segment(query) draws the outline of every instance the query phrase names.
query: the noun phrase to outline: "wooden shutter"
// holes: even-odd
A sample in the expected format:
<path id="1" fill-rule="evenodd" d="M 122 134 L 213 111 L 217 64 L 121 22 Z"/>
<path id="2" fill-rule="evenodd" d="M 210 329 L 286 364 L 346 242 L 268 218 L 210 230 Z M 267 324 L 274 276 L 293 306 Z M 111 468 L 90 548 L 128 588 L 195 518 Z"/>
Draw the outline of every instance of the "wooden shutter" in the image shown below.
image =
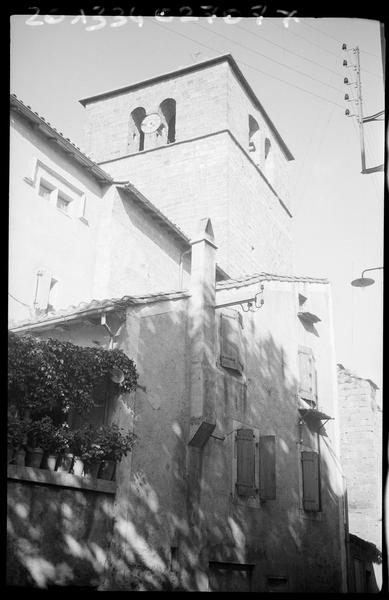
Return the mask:
<path id="1" fill-rule="evenodd" d="M 241 316 L 238 311 L 231 311 L 221 313 L 221 326 L 220 330 L 221 348 L 221 365 L 228 368 L 233 369 L 241 373 L 243 372 L 243 354 L 242 331 L 242 325 Z"/>
<path id="2" fill-rule="evenodd" d="M 317 397 L 317 389 L 316 372 L 314 356 L 312 350 L 307 347 L 299 347 L 299 374 L 300 378 L 299 387 L 299 395 L 303 398 L 316 403 Z"/>
<path id="3" fill-rule="evenodd" d="M 254 496 L 256 491 L 255 488 L 255 468 L 254 463 L 255 445 L 254 443 L 255 437 L 252 429 L 238 429 L 236 438 L 237 448 L 237 476 L 236 487 L 238 495 L 245 496 Z"/>
<path id="4" fill-rule="evenodd" d="M 275 442 L 275 436 L 271 435 L 260 437 L 259 454 L 259 465 L 260 473 L 259 471 L 260 485 L 260 498 L 263 500 L 271 500 L 276 498 L 276 465 Z"/>
<path id="5" fill-rule="evenodd" d="M 320 511 L 319 473 L 319 457 L 318 453 L 314 452 L 303 451 L 301 454 L 302 464 L 303 488 L 303 508 L 308 511 Z"/>

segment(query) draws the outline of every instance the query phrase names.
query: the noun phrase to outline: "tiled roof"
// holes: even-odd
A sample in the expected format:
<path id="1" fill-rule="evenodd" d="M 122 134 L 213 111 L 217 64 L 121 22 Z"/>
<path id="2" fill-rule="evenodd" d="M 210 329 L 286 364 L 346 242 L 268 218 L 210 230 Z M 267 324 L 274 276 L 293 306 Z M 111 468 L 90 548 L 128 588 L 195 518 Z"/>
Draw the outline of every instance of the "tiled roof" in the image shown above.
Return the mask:
<path id="1" fill-rule="evenodd" d="M 34 325 L 38 326 L 65 319 L 72 319 L 94 313 L 115 310 L 122 310 L 132 305 L 146 304 L 166 300 L 175 300 L 184 298 L 190 296 L 190 290 L 173 290 L 132 296 L 126 295 L 120 298 L 112 298 L 99 300 L 95 299 L 88 302 L 82 302 L 77 305 L 73 305 L 63 309 L 26 321 L 13 325 L 12 330 L 24 329 Z M 237 279 L 230 279 L 216 283 L 216 291 L 249 285 L 263 281 L 272 281 L 297 282 L 319 283 L 326 284 L 329 280 L 307 277 L 289 276 L 264 273 L 247 276 Z"/>
<path id="2" fill-rule="evenodd" d="M 10 94 L 10 102 L 11 108 L 22 114 L 28 119 L 37 125 L 45 136 L 54 140 L 59 143 L 63 150 L 74 157 L 79 163 L 90 171 L 98 180 L 109 184 L 113 182 L 112 177 L 107 173 L 75 144 L 70 139 L 65 137 L 63 133 L 59 131 L 44 118 L 36 112 L 32 110 L 30 106 L 24 104 L 15 94 Z"/>
<path id="3" fill-rule="evenodd" d="M 260 273 L 256 274 L 243 276 L 240 278 L 229 279 L 224 281 L 218 282 L 216 288 L 219 289 L 229 289 L 229 288 L 246 286 L 268 280 L 272 281 L 295 282 L 327 284 L 329 283 L 328 279 L 289 275 L 282 275 L 266 273 Z"/>
<path id="4" fill-rule="evenodd" d="M 14 325 L 11 329 L 15 331 L 26 328 L 32 325 L 41 325 L 69 318 L 87 316 L 95 313 L 116 310 L 122 310 L 131 305 L 146 304 L 163 300 L 175 300 L 189 296 L 189 291 L 185 290 L 175 291 L 158 292 L 142 295 L 138 295 L 132 296 L 126 295 L 120 298 L 101 299 L 101 300 L 94 299 L 88 302 L 82 302 L 76 305 L 72 305 L 66 308 L 37 317 L 32 320 L 27 320 Z"/>

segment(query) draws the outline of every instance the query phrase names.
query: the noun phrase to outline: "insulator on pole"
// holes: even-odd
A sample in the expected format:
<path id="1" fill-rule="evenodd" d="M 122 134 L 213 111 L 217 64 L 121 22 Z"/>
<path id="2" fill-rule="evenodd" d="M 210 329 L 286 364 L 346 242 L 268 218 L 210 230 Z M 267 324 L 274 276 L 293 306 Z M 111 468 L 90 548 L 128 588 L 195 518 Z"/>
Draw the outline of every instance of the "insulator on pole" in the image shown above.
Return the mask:
<path id="1" fill-rule="evenodd" d="M 348 101 L 349 100 L 349 96 L 350 95 L 346 94 L 345 93 L 344 100 Z"/>
<path id="2" fill-rule="evenodd" d="M 343 50 L 347 50 L 347 45 L 344 43 L 343 42 L 342 49 Z"/>
<path id="3" fill-rule="evenodd" d="M 343 66 L 346 67 L 347 67 L 347 63 L 348 65 L 347 60 L 343 60 Z"/>
<path id="4" fill-rule="evenodd" d="M 348 78 L 346 76 L 344 79 L 344 84 L 348 84 L 349 82 Z"/>
<path id="5" fill-rule="evenodd" d="M 345 115 L 348 116 L 350 115 L 350 113 L 349 109 L 346 109 L 345 111 Z"/>

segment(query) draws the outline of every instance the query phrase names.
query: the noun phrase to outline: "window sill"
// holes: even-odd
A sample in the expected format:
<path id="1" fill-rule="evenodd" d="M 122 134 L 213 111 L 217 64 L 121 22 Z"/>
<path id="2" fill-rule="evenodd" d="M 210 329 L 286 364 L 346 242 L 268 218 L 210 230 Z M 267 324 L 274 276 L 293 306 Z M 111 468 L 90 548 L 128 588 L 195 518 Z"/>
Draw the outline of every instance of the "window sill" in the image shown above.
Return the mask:
<path id="1" fill-rule="evenodd" d="M 318 512 L 312 511 L 307 511 L 302 508 L 299 509 L 300 515 L 303 519 L 314 521 L 322 521 L 323 519 L 323 515 L 322 511 L 316 511 Z"/>
<path id="2" fill-rule="evenodd" d="M 77 476 L 72 474 L 16 465 L 8 465 L 7 472 L 7 479 L 17 480 L 30 482 L 36 484 L 50 485 L 81 490 L 88 490 L 100 493 L 111 494 L 116 494 L 116 482 L 99 479 L 94 479 L 86 477 Z"/>

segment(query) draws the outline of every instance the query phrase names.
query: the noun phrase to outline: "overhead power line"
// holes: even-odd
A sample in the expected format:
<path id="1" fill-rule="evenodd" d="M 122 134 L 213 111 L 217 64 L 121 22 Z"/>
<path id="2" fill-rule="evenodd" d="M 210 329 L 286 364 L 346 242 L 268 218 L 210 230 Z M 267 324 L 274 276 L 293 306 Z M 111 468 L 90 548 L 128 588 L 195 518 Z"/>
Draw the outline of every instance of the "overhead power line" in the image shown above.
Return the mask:
<path id="1" fill-rule="evenodd" d="M 305 26 L 310 28 L 320 33 L 325 36 L 334 40 L 341 44 L 342 44 L 344 40 L 340 40 L 337 38 L 323 31 L 322 30 L 307 23 L 303 20 L 299 21 Z M 377 58 L 381 57 L 377 55 L 367 51 L 360 48 L 363 52 Z"/>
<path id="2" fill-rule="evenodd" d="M 313 96 L 321 99 L 331 104 L 333 104 L 343 109 L 343 106 L 327 98 L 301 87 L 291 83 L 286 80 L 270 74 L 247 63 L 241 60 L 239 62 L 243 65 L 255 71 L 273 79 L 279 81 L 296 89 L 303 92 Z M 224 53 L 214 47 L 212 47 L 186 35 L 174 30 L 170 30 L 170 33 L 175 33 L 175 34 L 187 39 L 214 52 L 220 52 L 220 55 Z M 153 24 L 158 26 L 167 31 L 166 27 L 162 24 L 155 21 L 151 21 Z"/>
<path id="3" fill-rule="evenodd" d="M 282 49 L 287 52 L 302 59 L 318 66 L 321 68 L 326 70 L 333 74 L 338 75 L 339 77 L 343 77 L 339 72 L 332 69 L 313 60 L 295 52 L 282 45 L 272 41 L 262 36 L 255 33 L 249 31 L 245 28 L 239 25 L 235 25 L 235 28 L 238 28 L 255 37 Z"/>
<path id="4" fill-rule="evenodd" d="M 239 42 L 212 29 L 211 33 L 226 40 L 231 43 L 238 45 L 244 49 L 273 62 L 310 79 L 334 90 L 338 92 L 342 92 L 342 90 L 325 82 L 321 80 L 311 76 L 305 72 L 290 66 L 282 62 L 272 58 Z M 197 25 L 198 28 L 208 31 L 208 29 L 200 25 Z"/>

